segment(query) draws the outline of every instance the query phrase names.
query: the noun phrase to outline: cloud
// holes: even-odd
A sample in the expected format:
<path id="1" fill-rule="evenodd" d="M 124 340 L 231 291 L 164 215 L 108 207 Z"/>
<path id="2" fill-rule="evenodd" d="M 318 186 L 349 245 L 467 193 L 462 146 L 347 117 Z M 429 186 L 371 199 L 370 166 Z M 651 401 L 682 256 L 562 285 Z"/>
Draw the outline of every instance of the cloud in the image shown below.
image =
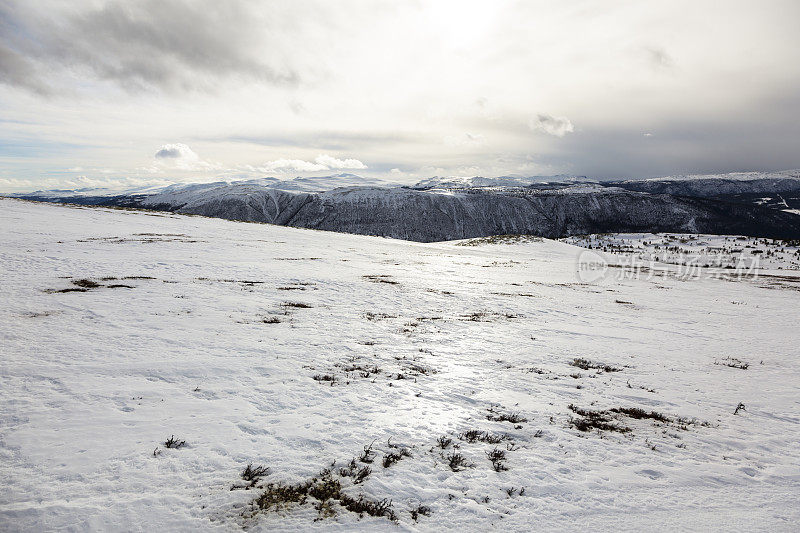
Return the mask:
<path id="1" fill-rule="evenodd" d="M 266 173 L 278 171 L 315 172 L 323 170 L 327 170 L 327 166 L 303 160 L 293 159 L 276 159 L 254 168 L 254 170 Z"/>
<path id="2" fill-rule="evenodd" d="M 316 157 L 313 161 L 309 161 L 296 159 L 281 159 L 270 161 L 262 165 L 256 167 L 250 166 L 244 168 L 247 170 L 256 171 L 264 173 L 292 171 L 299 172 L 317 172 L 321 171 L 349 169 L 355 170 L 368 168 L 364 163 L 356 159 L 340 159 L 327 155 L 323 154 Z"/>
<path id="3" fill-rule="evenodd" d="M 71 167 L 85 167 L 87 176 L 102 177 L 101 168 L 114 168 L 124 175 L 212 180 L 250 164 L 274 173 L 337 172 L 349 166 L 357 173 L 377 177 L 399 167 L 405 173 L 454 175 L 473 168 L 483 176 L 519 173 L 528 153 L 536 158 L 535 173 L 573 173 L 617 177 L 720 169 L 797 168 L 800 135 L 800 48 L 794 23 L 800 16 L 800 1 L 774 0 L 768 9 L 752 0 L 730 0 L 722 18 L 715 2 L 612 2 L 600 9 L 591 2 L 501 2 L 317 0 L 261 2 L 255 0 L 0 0 L 0 177 L 42 179 Z M 160 144 L 177 140 L 187 143 L 199 156 L 153 157 Z M 314 157 L 325 153 L 343 163 Z M 693 17 L 686 17 L 686 4 L 691 4 Z"/>
<path id="4" fill-rule="evenodd" d="M 651 66 L 658 69 L 667 69 L 674 66 L 674 62 L 670 55 L 662 48 L 653 46 L 649 46 L 642 48 L 645 56 Z"/>
<path id="5" fill-rule="evenodd" d="M 209 174 L 215 176 L 236 176 L 241 175 L 282 173 L 287 172 L 312 173 L 335 170 L 361 170 L 369 168 L 361 161 L 353 158 L 340 159 L 327 154 L 320 154 L 312 160 L 282 158 L 269 161 L 260 165 L 238 164 L 227 166 L 201 159 L 198 154 L 187 145 L 182 143 L 169 143 L 161 146 L 154 154 L 154 164 L 137 168 L 138 173 L 153 175 L 164 175 L 166 171 L 171 172 L 175 170 Z M 194 179 L 199 179 L 203 176 L 194 174 Z"/>
<path id="6" fill-rule="evenodd" d="M 49 95 L 51 91 L 46 85 L 38 79 L 33 66 L 28 59 L 14 50 L 0 43 L 0 83 L 23 88 L 40 95 Z M 4 16 L 2 10 L 0 10 L 0 17 Z"/>
<path id="7" fill-rule="evenodd" d="M 328 155 L 319 155 L 314 160 L 316 164 L 323 165 L 328 169 L 365 169 L 368 167 L 363 163 L 356 159 L 344 159 L 344 160 L 335 158 Z"/>
<path id="8" fill-rule="evenodd" d="M 187 144 L 179 143 L 162 145 L 154 155 L 158 166 L 149 168 L 141 169 L 148 172 L 156 172 L 159 170 L 158 165 L 166 166 L 180 170 L 195 171 L 206 171 L 219 169 L 219 165 L 214 163 L 202 160 Z"/>
<path id="9" fill-rule="evenodd" d="M 178 158 L 189 160 L 198 160 L 199 158 L 195 152 L 187 145 L 180 143 L 168 144 L 164 145 L 155 153 L 154 157 L 157 158 L 180 159 Z"/>
<path id="10" fill-rule="evenodd" d="M 286 17 L 281 8 L 272 9 L 274 20 L 259 16 L 256 3 L 240 0 L 221 2 L 214 0 L 146 0 L 134 2 L 115 0 L 97 3 L 62 3 L 45 1 L 35 6 L 26 0 L 6 0 L 0 8 L 0 79 L 7 84 L 42 94 L 56 90 L 53 83 L 64 84 L 72 75 L 79 84 L 92 80 L 109 81 L 129 91 L 156 90 L 173 91 L 211 91 L 225 81 L 242 79 L 278 85 L 296 85 L 300 78 L 298 72 L 290 66 L 291 50 L 280 42 L 281 33 L 276 21 Z M 42 80 L 36 74 L 37 69 L 48 73 L 48 80 Z"/>
<path id="11" fill-rule="evenodd" d="M 571 121 L 566 117 L 556 117 L 546 114 L 538 114 L 536 118 L 533 119 L 528 123 L 531 130 L 558 137 L 564 137 L 566 134 L 574 131 L 574 127 Z"/>
<path id="12" fill-rule="evenodd" d="M 472 134 L 467 132 L 460 136 L 446 136 L 444 139 L 445 144 L 449 146 L 479 146 L 485 144 L 486 140 L 482 134 Z"/>

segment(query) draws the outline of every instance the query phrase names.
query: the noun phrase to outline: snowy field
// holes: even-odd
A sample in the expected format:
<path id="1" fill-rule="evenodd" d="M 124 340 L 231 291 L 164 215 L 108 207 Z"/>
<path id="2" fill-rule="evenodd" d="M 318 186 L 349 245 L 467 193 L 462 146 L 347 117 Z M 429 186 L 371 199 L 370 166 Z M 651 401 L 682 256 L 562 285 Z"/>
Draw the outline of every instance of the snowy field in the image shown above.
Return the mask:
<path id="1" fill-rule="evenodd" d="M 655 261 L 677 265 L 696 265 L 704 267 L 731 269 L 780 270 L 785 269 L 800 270 L 800 240 L 791 241 L 759 238 L 743 236 L 660 233 L 614 233 L 567 237 L 559 240 L 564 242 L 614 255 L 629 256 L 625 259 L 643 262 Z"/>
<path id="2" fill-rule="evenodd" d="M 800 514 L 800 353 L 797 330 L 800 274 L 784 268 L 737 280 L 709 276 L 630 278 L 607 275 L 587 283 L 576 264 L 583 249 L 561 242 L 534 239 L 425 244 L 170 214 L 48 205 L 0 199 L 0 262 L 3 271 L 0 377 L 0 531 L 148 531 L 249 530 L 427 531 L 464 530 L 797 531 Z"/>

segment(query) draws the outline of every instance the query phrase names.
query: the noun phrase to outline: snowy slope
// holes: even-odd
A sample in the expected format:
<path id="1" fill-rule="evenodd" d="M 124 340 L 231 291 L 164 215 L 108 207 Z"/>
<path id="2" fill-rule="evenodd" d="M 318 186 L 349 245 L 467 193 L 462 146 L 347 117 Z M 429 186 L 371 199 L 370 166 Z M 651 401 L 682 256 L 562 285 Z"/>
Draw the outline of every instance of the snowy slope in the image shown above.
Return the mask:
<path id="1" fill-rule="evenodd" d="M 541 188 L 549 185 L 564 186 L 581 184 L 620 187 L 630 190 L 676 194 L 693 191 L 700 196 L 709 196 L 713 194 L 766 191 L 770 192 L 800 189 L 800 169 L 766 172 L 765 171 L 677 175 L 640 179 L 599 181 L 583 176 L 563 175 L 523 177 L 519 176 L 479 177 L 435 177 L 419 181 L 414 187 L 420 189 L 452 189 L 502 187 L 522 187 Z"/>
<path id="2" fill-rule="evenodd" d="M 552 175 L 550 176 L 510 176 L 488 177 L 475 176 L 455 177 L 435 177 L 422 180 L 416 183 L 412 188 L 423 189 L 450 189 L 484 187 L 523 187 L 540 185 L 552 183 L 568 184 L 591 180 L 584 176 L 560 175 Z"/>
<path id="3" fill-rule="evenodd" d="M 581 282 L 576 264 L 584 249 L 548 240 L 424 244 L 172 214 L 51 205 L 0 199 L 0 266 L 4 272 L 0 372 L 0 529 L 11 531 L 76 530 L 197 531 L 359 530 L 364 531 L 593 530 L 793 531 L 800 518 L 800 416 L 796 313 L 800 283 L 786 272 L 762 272 L 757 280 L 619 278 L 614 267 L 595 282 Z M 335 462 L 331 476 L 351 498 L 390 499 L 398 521 L 352 513 L 336 502 L 323 507 L 316 498 L 258 511 L 252 504 L 269 483 L 301 483 Z M 359 485 L 339 470 L 372 443 L 372 473 Z M 249 463 L 270 468 L 248 491 L 240 474 Z M 639 418 L 608 410 L 637 407 L 665 415 L 667 421 Z M 504 437 L 498 444 L 468 440 L 469 429 Z M 584 426 L 592 415 L 627 433 Z M 610 366 L 605 370 L 570 366 L 575 357 Z M 383 458 L 404 448 L 412 455 L 384 468 Z M 487 455 L 496 448 L 507 455 L 496 472 Z M 452 454 L 461 454 L 468 465 L 454 471 L 449 465 Z M 163 442 L 173 434 L 187 445 L 167 450 Z M 750 364 L 745 370 L 725 365 L 728 356 Z M 413 520 L 411 509 L 430 509 Z M 740 401 L 747 409 L 733 414 Z"/>
<path id="4" fill-rule="evenodd" d="M 700 175 L 691 175 L 671 176 L 641 180 L 629 180 L 609 183 L 612 185 L 629 190 L 659 194 L 668 194 L 708 198 L 723 197 L 727 195 L 800 192 L 800 170 L 788 170 L 776 172 L 755 172 Z"/>
<path id="5" fill-rule="evenodd" d="M 745 181 L 787 179 L 800 179 L 800 169 L 793 170 L 773 171 L 734 172 L 727 173 L 709 174 L 695 174 L 675 175 L 651 178 L 640 181 L 692 181 L 714 179 L 740 181 Z"/>
<path id="6" fill-rule="evenodd" d="M 727 269 L 750 268 L 777 270 L 800 270 L 800 241 L 773 242 L 768 240 L 741 236 L 676 234 L 654 234 L 650 233 L 628 234 L 615 233 L 569 237 L 561 241 L 616 255 L 622 255 L 628 263 L 635 261 L 644 264 L 654 261 L 678 265 L 692 265 L 713 266 Z"/>

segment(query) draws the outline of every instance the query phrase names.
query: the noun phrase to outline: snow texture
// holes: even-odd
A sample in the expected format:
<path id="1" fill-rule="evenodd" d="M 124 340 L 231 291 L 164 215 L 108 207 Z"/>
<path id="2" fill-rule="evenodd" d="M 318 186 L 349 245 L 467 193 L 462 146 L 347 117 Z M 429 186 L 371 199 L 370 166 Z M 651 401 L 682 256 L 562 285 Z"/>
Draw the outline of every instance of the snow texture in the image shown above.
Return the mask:
<path id="1" fill-rule="evenodd" d="M 595 282 L 582 281 L 577 259 L 587 252 L 615 262 L 621 257 L 544 239 L 496 239 L 428 244 L 164 213 L 67 206 L 0 199 L 0 265 L 4 272 L 0 372 L 0 529 L 8 531 L 304 531 L 601 530 L 795 531 L 800 517 L 800 419 L 797 326 L 800 280 L 789 270 L 762 271 L 756 279 L 617 278 L 615 266 Z M 316 499 L 258 511 L 252 505 L 267 483 L 300 483 L 335 462 L 332 475 L 348 496 L 390 500 L 398 521 L 352 513 L 336 503 L 315 508 Z M 367 480 L 357 485 L 339 470 L 371 444 L 376 455 Z M 270 468 L 248 491 L 240 474 L 250 463 Z M 411 454 L 385 468 L 383 458 L 405 447 Z M 468 465 L 452 470 L 447 456 L 461 452 Z M 507 456 L 497 472 L 488 456 L 496 448 Z M 186 445 L 167 449 L 163 443 L 173 435 Z M 421 505 L 430 508 L 430 516 L 410 514 Z M 480 431 L 503 438 L 494 445 Z"/>

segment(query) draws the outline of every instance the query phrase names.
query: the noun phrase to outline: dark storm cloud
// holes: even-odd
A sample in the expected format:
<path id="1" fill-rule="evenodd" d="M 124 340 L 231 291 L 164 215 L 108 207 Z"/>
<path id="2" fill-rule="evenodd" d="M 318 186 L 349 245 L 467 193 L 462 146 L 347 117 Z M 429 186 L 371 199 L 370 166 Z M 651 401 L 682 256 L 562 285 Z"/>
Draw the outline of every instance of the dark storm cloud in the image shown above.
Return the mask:
<path id="1" fill-rule="evenodd" d="M 47 86 L 38 79 L 33 66 L 29 60 L 14 50 L 0 43 L 0 83 L 20 87 L 42 95 L 50 94 Z"/>
<path id="2" fill-rule="evenodd" d="M 38 78 L 33 64 L 28 57 L 15 48 L 12 44 L 21 45 L 25 39 L 24 34 L 18 26 L 18 22 L 14 12 L 14 7 L 10 2 L 2 1 L 0 5 L 0 83 L 20 87 L 41 94 L 48 94 L 48 88 Z"/>
<path id="3" fill-rule="evenodd" d="M 30 2 L 11 0 L 0 5 L 0 74 L 4 83 L 41 93 L 58 90 L 53 72 L 65 71 L 80 76 L 115 82 L 127 90 L 159 89 L 164 90 L 210 90 L 221 80 L 235 78 L 287 85 L 297 84 L 299 76 L 274 48 L 264 49 L 270 42 L 269 35 L 280 31 L 274 22 L 257 16 L 251 8 L 257 4 L 239 0 L 222 2 L 214 1 L 150 0 L 131 2 L 116 0 L 95 7 L 73 8 L 73 4 L 58 4 L 60 9 L 33 8 Z M 48 81 L 44 81 L 36 71 L 49 71 Z"/>
<path id="4" fill-rule="evenodd" d="M 734 171 L 779 170 L 798 168 L 797 141 L 800 137 L 800 123 L 793 119 L 800 110 L 800 97 L 788 97 L 772 102 L 772 108 L 753 115 L 745 114 L 725 120 L 676 120 L 660 124 L 651 136 L 645 136 L 640 130 L 609 127 L 576 133 L 564 138 L 564 142 L 555 150 L 538 158 L 539 163 L 567 168 L 569 173 L 587 175 L 602 179 L 653 177 L 680 174 L 721 173 Z M 781 110 L 788 114 L 783 118 L 776 116 Z"/>

